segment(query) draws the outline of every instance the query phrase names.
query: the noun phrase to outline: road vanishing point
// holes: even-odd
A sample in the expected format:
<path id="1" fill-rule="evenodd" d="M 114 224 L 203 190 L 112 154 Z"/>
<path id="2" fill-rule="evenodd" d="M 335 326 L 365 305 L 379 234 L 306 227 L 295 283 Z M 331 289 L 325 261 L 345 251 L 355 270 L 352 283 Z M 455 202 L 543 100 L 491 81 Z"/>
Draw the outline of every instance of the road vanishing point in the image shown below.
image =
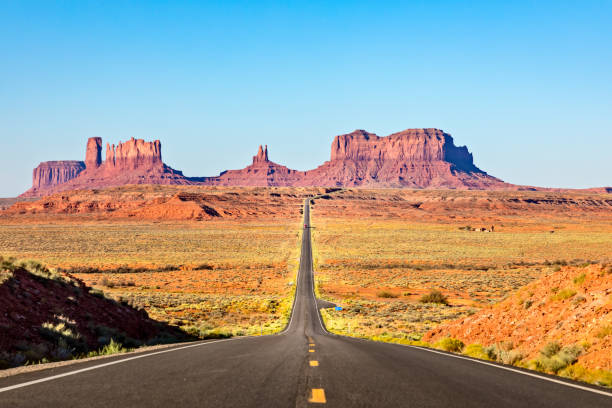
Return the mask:
<path id="1" fill-rule="evenodd" d="M 341 407 L 481 407 L 493 408 L 514 407 L 547 407 L 562 408 L 612 407 L 612 393 L 604 389 L 537 373 L 424 348 L 376 342 L 331 334 L 324 328 L 318 306 L 329 305 L 317 300 L 314 295 L 309 198 L 304 205 L 304 230 L 293 312 L 287 328 L 280 334 L 185 343 L 161 350 L 121 355 L 11 376 L 0 379 L 0 407 L 262 407 L 301 407 L 318 406 Z"/>

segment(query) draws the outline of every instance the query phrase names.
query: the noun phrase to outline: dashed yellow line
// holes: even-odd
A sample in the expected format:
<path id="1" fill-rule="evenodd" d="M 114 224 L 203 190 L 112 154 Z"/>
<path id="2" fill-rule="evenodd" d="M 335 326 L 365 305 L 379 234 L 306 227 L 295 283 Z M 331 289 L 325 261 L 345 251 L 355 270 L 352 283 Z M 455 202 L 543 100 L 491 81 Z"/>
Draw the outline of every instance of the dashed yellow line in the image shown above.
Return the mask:
<path id="1" fill-rule="evenodd" d="M 316 351 L 312 349 L 309 350 L 310 353 L 314 353 Z"/>
<path id="2" fill-rule="evenodd" d="M 310 365 L 311 367 L 315 367 L 319 366 L 319 362 L 316 360 L 310 360 Z"/>
<path id="3" fill-rule="evenodd" d="M 313 403 L 326 403 L 326 399 L 324 389 L 320 388 L 318 389 L 313 387 L 312 391 L 311 396 L 308 402 Z"/>

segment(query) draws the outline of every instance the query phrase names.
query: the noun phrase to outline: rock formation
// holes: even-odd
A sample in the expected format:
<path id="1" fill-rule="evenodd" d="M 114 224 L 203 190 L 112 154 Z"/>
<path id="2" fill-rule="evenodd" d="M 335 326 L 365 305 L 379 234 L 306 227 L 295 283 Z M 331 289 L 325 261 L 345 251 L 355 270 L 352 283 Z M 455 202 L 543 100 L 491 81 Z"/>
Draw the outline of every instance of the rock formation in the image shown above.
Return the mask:
<path id="1" fill-rule="evenodd" d="M 264 150 L 261 145 L 260 145 L 256 156 L 253 156 L 253 164 L 258 163 L 264 162 L 268 162 L 269 161 L 268 156 L 268 152 L 267 145 L 266 145 Z"/>
<path id="2" fill-rule="evenodd" d="M 260 146 L 250 165 L 240 170 L 228 170 L 215 177 L 188 177 L 164 164 L 162 160 L 160 141 L 147 142 L 141 139 L 133 139 L 116 145 L 107 143 L 105 162 L 101 160 L 102 138 L 89 138 L 87 145 L 85 162 L 43 162 L 35 169 L 33 187 L 21 196 L 38 196 L 71 189 L 98 188 L 131 184 L 185 184 L 239 186 L 311 186 L 332 187 L 353 186 L 464 189 L 524 189 L 494 178 L 474 165 L 472 155 L 465 146 L 457 147 L 449 134 L 437 129 L 408 129 L 385 137 L 361 130 L 335 137 L 331 149 L 330 160 L 310 171 L 298 171 L 270 161 L 267 146 Z"/>
<path id="3" fill-rule="evenodd" d="M 316 169 L 308 171 L 303 185 L 348 186 L 381 186 L 392 187 L 473 189 L 506 188 L 511 186 L 489 175 L 474 165 L 472 155 L 465 146 L 456 147 L 451 136 L 438 129 L 409 129 L 385 137 L 381 137 L 363 130 L 357 130 L 348 134 L 338 136 L 333 140 L 330 160 Z"/>
<path id="4" fill-rule="evenodd" d="M 33 183 L 32 188 L 38 190 L 42 190 L 65 183 L 77 177 L 85 168 L 85 163 L 81 161 L 47 161 L 39 164 L 33 171 Z"/>
<path id="5" fill-rule="evenodd" d="M 202 182 L 207 185 L 240 186 L 360 186 L 383 187 L 436 188 L 469 189 L 506 189 L 515 187 L 489 175 L 474 165 L 472 155 L 465 146 L 456 147 L 451 136 L 438 129 L 409 129 L 386 137 L 381 137 L 363 130 L 357 130 L 352 133 L 336 136 L 332 144 L 330 161 L 312 170 L 303 172 L 290 169 L 269 160 L 267 147 L 260 146 L 257 155 L 253 157 L 253 163 L 244 169 L 226 171 L 215 177 L 203 178 Z"/>
<path id="6" fill-rule="evenodd" d="M 91 188 L 100 188 L 133 184 L 194 184 L 184 176 L 181 172 L 173 169 L 163 163 L 161 155 L 161 144 L 159 140 L 151 142 L 133 138 L 128 141 L 114 145 L 107 144 L 106 155 L 106 160 L 102 163 L 102 138 L 89 138 L 87 145 L 85 162 L 74 161 L 46 162 L 40 164 L 34 171 L 33 187 L 20 196 L 25 197 L 33 197 L 46 195 L 61 191 Z"/>
<path id="7" fill-rule="evenodd" d="M 163 164 L 161 156 L 161 144 L 159 140 L 151 142 L 145 142 L 144 140 L 131 138 L 128 142 L 120 143 L 116 146 L 107 143 L 106 150 L 106 159 L 104 163 L 106 173 L 110 173 L 143 169 L 163 168 Z"/>
<path id="8" fill-rule="evenodd" d="M 102 163 L 102 139 L 98 137 L 93 137 L 88 139 L 86 154 L 85 164 L 87 169 L 94 169 L 99 167 Z"/>
<path id="9" fill-rule="evenodd" d="M 210 177 L 202 179 L 202 183 L 206 185 L 235 186 L 297 186 L 303 180 L 306 173 L 304 172 L 293 170 L 269 160 L 268 155 L 268 149 L 266 144 L 265 148 L 260 145 L 257 153 L 253 158 L 252 164 L 241 170 L 230 170 L 222 172 L 218 177 Z"/>

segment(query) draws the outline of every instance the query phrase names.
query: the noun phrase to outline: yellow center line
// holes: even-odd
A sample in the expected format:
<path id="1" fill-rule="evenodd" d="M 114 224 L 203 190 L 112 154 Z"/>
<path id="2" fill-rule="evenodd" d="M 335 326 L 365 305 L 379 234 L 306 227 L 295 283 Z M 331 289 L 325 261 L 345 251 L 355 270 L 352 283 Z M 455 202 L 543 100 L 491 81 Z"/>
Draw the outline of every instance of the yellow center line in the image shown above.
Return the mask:
<path id="1" fill-rule="evenodd" d="M 310 347 L 314 347 L 316 345 L 314 343 L 310 343 L 309 345 Z"/>
<path id="2" fill-rule="evenodd" d="M 310 365 L 311 367 L 315 367 L 319 366 L 319 365 L 318 361 L 314 360 L 310 360 Z"/>
<path id="3" fill-rule="evenodd" d="M 308 401 L 308 402 L 313 403 L 326 403 L 326 399 L 324 389 L 317 389 L 313 388 L 312 391 L 311 397 Z"/>
<path id="4" fill-rule="evenodd" d="M 311 349 L 309 351 L 310 353 L 314 353 L 316 351 Z"/>

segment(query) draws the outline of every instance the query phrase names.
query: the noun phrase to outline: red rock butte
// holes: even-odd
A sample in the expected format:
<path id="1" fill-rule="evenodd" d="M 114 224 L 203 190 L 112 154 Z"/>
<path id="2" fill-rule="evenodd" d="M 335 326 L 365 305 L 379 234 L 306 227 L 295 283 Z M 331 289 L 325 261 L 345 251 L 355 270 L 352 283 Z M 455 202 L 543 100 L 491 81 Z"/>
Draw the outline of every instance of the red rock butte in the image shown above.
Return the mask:
<path id="1" fill-rule="evenodd" d="M 449 134 L 437 129 L 408 129 L 385 137 L 361 130 L 335 137 L 332 143 L 330 160 L 310 171 L 297 171 L 269 160 L 267 146 L 260 146 L 250 165 L 243 169 L 225 171 L 214 177 L 187 177 L 163 163 L 160 141 L 147 142 L 141 139 L 134 139 L 115 145 L 107 144 L 105 158 L 102 162 L 102 139 L 97 137 L 88 139 L 85 161 L 53 161 L 41 163 L 33 172 L 33 186 L 21 196 L 41 196 L 60 191 L 95 188 L 113 187 L 130 184 L 172 184 L 242 186 L 389 187 L 463 189 L 517 189 L 518 187 L 491 176 L 474 165 L 472 155 L 465 146 L 457 147 Z"/>

